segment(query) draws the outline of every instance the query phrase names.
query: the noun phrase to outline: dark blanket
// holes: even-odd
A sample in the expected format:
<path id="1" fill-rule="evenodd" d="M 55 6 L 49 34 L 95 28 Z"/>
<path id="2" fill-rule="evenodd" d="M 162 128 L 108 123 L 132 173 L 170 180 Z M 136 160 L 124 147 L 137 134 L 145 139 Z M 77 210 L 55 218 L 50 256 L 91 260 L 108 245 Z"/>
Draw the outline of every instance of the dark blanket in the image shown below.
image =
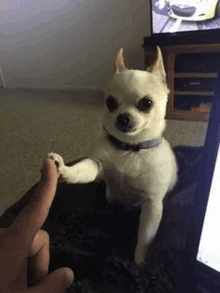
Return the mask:
<path id="1" fill-rule="evenodd" d="M 202 155 L 202 148 L 184 147 L 179 146 L 174 148 L 179 168 L 177 186 L 167 195 L 167 201 L 164 205 L 163 217 L 158 232 L 147 253 L 145 265 L 139 268 L 135 265 L 133 259 L 137 238 L 137 234 L 140 209 L 134 206 L 117 204 L 108 204 L 105 199 L 105 182 L 99 182 L 81 185 L 68 185 L 64 183 L 59 185 L 48 217 L 43 227 L 50 235 L 51 241 L 50 250 L 51 258 L 49 272 L 61 267 L 71 267 L 75 274 L 75 283 L 66 291 L 75 293 L 110 292 L 133 292 L 137 293 L 142 292 L 154 293 L 165 292 L 176 292 L 176 286 L 180 284 L 184 285 L 181 274 L 181 269 L 184 264 L 183 252 L 187 235 L 188 226 L 192 212 L 193 197 L 196 187 L 198 170 Z M 10 210 L 9 214 L 4 213 L 0 220 L 0 226 L 6 226 L 6 216 L 12 219 L 22 206 Z M 31 280 L 31 270 L 28 278 Z"/>

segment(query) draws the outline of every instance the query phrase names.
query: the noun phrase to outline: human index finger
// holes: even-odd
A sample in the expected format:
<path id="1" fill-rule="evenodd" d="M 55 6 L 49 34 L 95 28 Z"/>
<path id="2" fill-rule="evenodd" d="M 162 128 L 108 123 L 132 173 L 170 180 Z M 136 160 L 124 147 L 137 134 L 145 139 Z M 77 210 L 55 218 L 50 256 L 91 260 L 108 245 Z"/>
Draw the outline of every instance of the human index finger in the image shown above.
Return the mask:
<path id="1" fill-rule="evenodd" d="M 34 237 L 45 221 L 47 217 L 52 203 L 55 195 L 57 185 L 58 175 L 58 170 L 53 160 L 46 158 L 43 165 L 42 172 L 42 178 L 38 183 L 35 190 L 34 189 L 33 195 L 27 204 L 16 218 L 10 228 L 9 228 L 13 234 L 16 234 L 21 236 L 25 236 L 25 240 L 27 245 L 31 244 Z"/>

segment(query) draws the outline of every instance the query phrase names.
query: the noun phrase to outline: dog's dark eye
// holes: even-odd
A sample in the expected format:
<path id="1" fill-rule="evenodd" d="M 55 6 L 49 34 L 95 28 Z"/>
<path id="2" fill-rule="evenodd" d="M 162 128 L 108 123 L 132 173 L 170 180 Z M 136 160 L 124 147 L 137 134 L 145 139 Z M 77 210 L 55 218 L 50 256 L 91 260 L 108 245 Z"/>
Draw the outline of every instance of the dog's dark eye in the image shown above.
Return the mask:
<path id="1" fill-rule="evenodd" d="M 106 104 L 110 112 L 112 112 L 118 108 L 118 104 L 116 100 L 113 96 L 109 96 L 106 100 Z"/>
<path id="2" fill-rule="evenodd" d="M 141 98 L 137 104 L 137 108 L 142 111 L 147 112 L 151 107 L 153 103 L 149 98 L 145 97 L 142 98 L 142 100 Z"/>

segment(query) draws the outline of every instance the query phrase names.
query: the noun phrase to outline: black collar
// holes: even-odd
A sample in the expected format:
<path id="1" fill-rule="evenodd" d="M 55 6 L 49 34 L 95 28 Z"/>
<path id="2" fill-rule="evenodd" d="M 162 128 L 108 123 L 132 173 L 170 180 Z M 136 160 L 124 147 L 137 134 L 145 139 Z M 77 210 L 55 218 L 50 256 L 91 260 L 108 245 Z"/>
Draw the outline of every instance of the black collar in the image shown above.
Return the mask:
<path id="1" fill-rule="evenodd" d="M 162 138 L 160 137 L 159 139 L 155 139 L 148 141 L 143 142 L 133 145 L 126 143 L 122 142 L 113 136 L 108 133 L 105 128 L 106 127 L 103 127 L 107 134 L 107 136 L 111 143 L 118 148 L 122 149 L 123 150 L 130 150 L 136 152 L 137 152 L 141 149 L 146 149 L 158 146 L 161 142 Z"/>

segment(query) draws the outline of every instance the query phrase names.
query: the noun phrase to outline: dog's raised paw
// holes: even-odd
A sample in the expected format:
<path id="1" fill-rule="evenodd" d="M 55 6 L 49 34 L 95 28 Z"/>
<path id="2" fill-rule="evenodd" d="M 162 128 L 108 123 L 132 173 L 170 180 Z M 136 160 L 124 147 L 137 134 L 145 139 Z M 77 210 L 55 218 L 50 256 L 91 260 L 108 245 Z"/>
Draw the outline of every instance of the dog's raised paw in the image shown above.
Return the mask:
<path id="1" fill-rule="evenodd" d="M 65 166 L 63 158 L 59 155 L 55 153 L 52 152 L 48 154 L 47 157 L 52 159 L 56 161 L 55 162 L 58 164 L 58 167 L 62 167 Z"/>

